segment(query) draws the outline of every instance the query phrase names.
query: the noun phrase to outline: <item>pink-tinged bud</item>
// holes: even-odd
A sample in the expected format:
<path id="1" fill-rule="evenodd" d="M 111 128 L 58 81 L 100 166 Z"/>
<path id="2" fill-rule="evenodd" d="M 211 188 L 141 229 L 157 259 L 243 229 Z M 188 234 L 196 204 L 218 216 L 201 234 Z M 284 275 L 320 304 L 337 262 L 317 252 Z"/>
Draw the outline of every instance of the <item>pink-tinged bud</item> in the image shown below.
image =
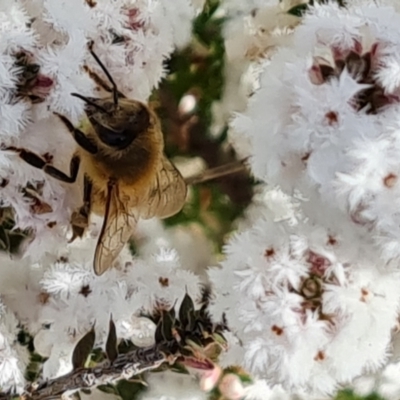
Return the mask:
<path id="1" fill-rule="evenodd" d="M 208 392 L 215 388 L 220 378 L 222 373 L 222 369 L 219 366 L 215 365 L 214 369 L 209 370 L 205 370 L 201 371 L 200 380 L 200 387 L 202 391 Z"/>
<path id="2" fill-rule="evenodd" d="M 190 368 L 196 370 L 200 370 L 209 371 L 214 369 L 215 365 L 211 360 L 207 359 L 202 359 L 193 357 L 185 356 L 180 361 L 185 367 Z"/>
<path id="3" fill-rule="evenodd" d="M 237 375 L 231 373 L 227 373 L 222 379 L 218 387 L 222 395 L 229 400 L 239 400 L 243 398 L 245 394 L 245 390 L 243 386 L 241 381 Z"/>
<path id="4" fill-rule="evenodd" d="M 31 88 L 31 94 L 37 96 L 43 100 L 50 92 L 54 85 L 54 81 L 49 77 L 39 74 L 35 79 L 35 80 L 32 87 Z"/>
<path id="5" fill-rule="evenodd" d="M 39 74 L 36 79 L 36 86 L 46 88 L 51 87 L 53 84 L 53 80 L 50 78 L 46 76 L 42 75 Z"/>

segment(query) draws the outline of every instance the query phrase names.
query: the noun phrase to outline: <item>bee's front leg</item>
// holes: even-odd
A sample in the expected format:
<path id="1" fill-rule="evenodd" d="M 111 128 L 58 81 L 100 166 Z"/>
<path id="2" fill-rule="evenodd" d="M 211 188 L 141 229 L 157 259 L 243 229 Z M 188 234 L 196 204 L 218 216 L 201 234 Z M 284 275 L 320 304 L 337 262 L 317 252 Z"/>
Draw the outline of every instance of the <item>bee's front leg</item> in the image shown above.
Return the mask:
<path id="1" fill-rule="evenodd" d="M 87 137 L 82 131 L 77 128 L 75 128 L 71 122 L 64 116 L 60 114 L 56 113 L 53 114 L 57 115 L 67 128 L 73 136 L 77 144 L 85 150 L 91 154 L 95 154 L 98 152 L 98 148 L 96 144 Z"/>
<path id="2" fill-rule="evenodd" d="M 77 237 L 82 237 L 85 231 L 89 224 L 89 217 L 91 209 L 92 189 L 92 183 L 89 178 L 85 174 L 84 179 L 84 186 L 83 205 L 74 212 L 71 217 L 71 224 L 73 233 L 71 238 L 69 241 L 70 243 L 74 241 Z"/>

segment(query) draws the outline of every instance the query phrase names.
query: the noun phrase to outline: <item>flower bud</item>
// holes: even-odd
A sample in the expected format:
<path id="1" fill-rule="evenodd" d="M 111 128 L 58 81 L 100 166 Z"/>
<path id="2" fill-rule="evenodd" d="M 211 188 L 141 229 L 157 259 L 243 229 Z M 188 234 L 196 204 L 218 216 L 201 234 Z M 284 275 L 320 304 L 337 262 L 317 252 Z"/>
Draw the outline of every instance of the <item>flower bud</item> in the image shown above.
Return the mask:
<path id="1" fill-rule="evenodd" d="M 205 370 L 201 372 L 200 385 L 201 390 L 207 392 L 211 391 L 217 384 L 219 380 L 222 373 L 222 371 L 220 367 L 216 365 L 215 366 L 214 368 L 209 370 Z"/>
<path id="2" fill-rule="evenodd" d="M 227 373 L 229 374 L 224 375 L 218 387 L 222 395 L 229 400 L 239 400 L 243 398 L 245 394 L 245 390 L 243 386 L 241 381 L 237 375 L 232 373 Z"/>

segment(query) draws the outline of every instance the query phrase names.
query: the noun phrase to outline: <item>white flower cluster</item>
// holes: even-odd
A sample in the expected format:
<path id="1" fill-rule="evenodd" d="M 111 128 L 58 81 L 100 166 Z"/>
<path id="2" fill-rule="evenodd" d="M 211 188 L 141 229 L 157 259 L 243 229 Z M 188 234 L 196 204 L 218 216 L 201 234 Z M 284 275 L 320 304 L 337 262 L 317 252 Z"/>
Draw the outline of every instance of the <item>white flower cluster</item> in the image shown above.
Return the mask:
<path id="1" fill-rule="evenodd" d="M 178 305 L 186 291 L 195 298 L 199 293 L 198 278 L 180 266 L 178 254 L 174 251 L 158 249 L 139 258 L 132 258 L 128 251 L 121 256 L 118 269 L 98 279 L 93 275 L 92 266 L 97 225 L 92 220 L 91 231 L 84 239 L 67 246 L 69 222 L 72 212 L 81 202 L 81 181 L 73 185 L 63 184 L 24 162 L 13 152 L 2 147 L 13 146 L 33 151 L 61 170 L 67 172 L 76 144 L 54 113 L 63 114 L 77 125 L 83 116 L 84 103 L 70 95 L 74 92 L 97 97 L 104 95 L 90 76 L 90 70 L 104 78 L 104 74 L 88 51 L 88 44 L 94 42 L 93 48 L 116 82 L 120 91 L 129 97 L 145 101 L 164 74 L 164 62 L 176 46 L 184 46 L 190 39 L 192 21 L 202 1 L 176 0 L 172 3 L 168 0 L 78 0 L 64 1 L 36 0 L 0 1 L 0 203 L 2 207 L 13 207 L 16 228 L 34 231 L 34 241 L 26 244 L 24 260 L 11 260 L 5 255 L 1 257 L 0 292 L 5 305 L 15 314 L 19 322 L 33 335 L 36 351 L 48 359 L 44 366 L 43 378 L 57 377 L 71 369 L 71 351 L 81 336 L 95 324 L 97 337 L 96 345 L 102 346 L 107 333 L 108 321 L 111 315 L 116 324 L 119 338 L 128 338 L 138 345 L 152 344 L 154 337 L 154 324 L 148 319 L 139 317 L 139 311 L 152 311 L 156 304 Z M 17 322 L 9 323 L 9 311 L 0 312 L 0 390 L 22 389 L 27 358 L 15 347 Z M 151 234 L 165 237 L 162 248 L 170 248 L 172 238 L 158 227 L 148 230 Z M 206 255 L 192 260 L 186 255 L 184 261 L 193 270 L 206 261 Z M 190 233 L 186 233 L 186 242 L 193 241 Z"/>
<path id="2" fill-rule="evenodd" d="M 25 380 L 23 371 L 25 370 L 29 360 L 29 356 L 27 350 L 17 343 L 16 339 L 18 332 L 18 322 L 14 315 L 2 304 L 0 304 L 0 386 L 3 391 L 14 391 L 21 393 L 24 386 Z"/>
<path id="3" fill-rule="evenodd" d="M 400 32 L 400 6 L 396 0 L 353 0 L 344 8 L 335 1 L 313 5 L 301 19 L 284 14 L 289 8 L 302 2 L 295 0 L 223 0 L 220 16 L 229 16 L 225 29 L 227 87 L 221 103 L 213 110 L 221 117 L 216 123 L 224 124 L 231 111 L 239 111 L 231 123 L 231 138 L 242 156 L 250 155 L 251 172 L 264 184 L 225 249 L 225 260 L 207 273 L 215 292 L 211 313 L 218 323 L 223 313 L 231 330 L 226 335 L 231 348 L 221 359 L 222 365 L 240 364 L 259 380 L 244 389 L 246 400 L 287 400 L 292 398 L 320 399 L 331 395 L 340 385 L 351 384 L 360 392 L 367 387 L 396 400 L 399 390 L 394 378 L 399 371 L 396 345 L 400 302 L 400 199 Z M 33 335 L 36 352 L 47 358 L 41 375 L 50 379 L 71 371 L 71 353 L 81 337 L 95 325 L 97 346 L 104 346 L 111 315 L 116 324 L 118 339 L 129 339 L 139 347 L 153 344 L 155 324 L 141 315 L 162 304 L 178 307 L 186 292 L 194 299 L 200 295 L 200 280 L 211 253 L 211 245 L 196 228 L 164 231 L 157 220 L 139 224 L 135 239 L 139 247 L 136 258 L 126 248 L 113 270 L 98 278 L 91 271 L 98 226 L 93 220 L 88 236 L 67 246 L 67 233 L 71 212 L 81 203 L 80 186 L 63 184 L 32 167 L 4 147 L 23 147 L 36 153 L 66 172 L 76 144 L 54 113 L 64 114 L 76 125 L 83 116 L 83 103 L 70 95 L 103 96 L 89 72 L 105 76 L 88 51 L 89 41 L 115 80 L 121 93 L 145 101 L 164 74 L 164 61 L 174 49 L 190 42 L 191 22 L 203 0 L 34 0 L 0 1 L 0 206 L 13 206 L 16 228 L 33 230 L 35 235 L 22 260 L 0 259 L 0 348 L 0 390 L 22 389 L 27 358 L 24 348 L 16 343 L 18 322 Z M 201 400 L 207 397 L 189 378 L 169 372 L 150 376 L 149 387 L 142 400 L 183 398 Z M 380 384 L 374 373 L 382 369 Z"/>
<path id="4" fill-rule="evenodd" d="M 99 96 L 98 89 L 89 75 L 87 68 L 100 75 L 105 76 L 88 51 L 88 43 L 93 41 L 94 49 L 117 83 L 119 90 L 129 97 L 145 101 L 164 73 L 164 62 L 176 45 L 183 45 L 190 39 L 191 23 L 197 9 L 190 0 L 174 1 L 179 13 L 172 10 L 170 1 L 124 0 L 120 1 L 98 0 L 85 0 L 57 1 L 43 0 L 33 1 L 18 0 L 11 2 L 0 2 L 0 145 L 23 147 L 38 154 L 63 171 L 69 171 L 69 161 L 76 145 L 65 127 L 53 113 L 57 112 L 67 117 L 76 125 L 83 116 L 83 102 L 71 96 L 73 92 L 88 96 Z M 35 240 L 26 253 L 38 259 L 47 251 L 52 252 L 55 246 L 66 245 L 65 230 L 68 225 L 72 210 L 79 204 L 80 198 L 77 194 L 80 185 L 67 185 L 47 176 L 41 171 L 26 164 L 14 152 L 0 151 L 0 199 L 3 206 L 12 205 L 15 211 L 16 228 L 35 230 Z"/>
<path id="5" fill-rule="evenodd" d="M 178 307 L 186 292 L 194 299 L 200 296 L 200 283 L 197 276 L 181 267 L 178 254 L 174 251 L 162 248 L 155 254 L 147 259 L 133 258 L 127 252 L 121 259 L 121 266 L 100 277 L 95 276 L 92 270 L 92 254 L 94 242 L 88 241 L 75 244 L 62 254 L 56 262 L 50 262 L 31 270 L 27 262 L 9 260 L 6 256 L 2 257 L 0 289 L 5 303 L 14 312 L 18 319 L 34 337 L 35 352 L 49 359 L 44 363 L 43 378 L 53 378 L 71 371 L 71 356 L 76 342 L 95 325 L 97 347 L 104 347 L 108 332 L 109 321 L 111 316 L 116 326 L 118 339 L 130 339 L 134 344 L 141 347 L 154 345 L 155 324 L 149 319 L 139 316 L 143 313 L 151 313 L 159 306 Z M 4 366 L 0 360 L 0 369 Z M 1 376 L 0 385 L 3 388 Z"/>
<path id="6" fill-rule="evenodd" d="M 227 258 L 220 269 L 212 269 L 209 273 L 218 297 L 212 310 L 215 316 L 226 314 L 230 328 L 241 340 L 243 351 L 232 346 L 229 362 L 241 363 L 255 374 L 268 378 L 271 382 L 282 383 L 288 388 L 304 388 L 311 392 L 329 393 L 334 390 L 338 382 L 345 383 L 362 373 L 366 367 L 376 369 L 386 361 L 391 332 L 396 320 L 400 297 L 398 291 L 400 275 L 387 270 L 373 252 L 356 252 L 350 243 L 331 235 L 328 231 L 301 223 L 291 228 L 278 223 L 262 219 L 251 228 L 235 236 L 226 248 Z"/>
<path id="7" fill-rule="evenodd" d="M 400 186 L 398 182 L 400 145 L 398 140 L 400 100 L 399 96 L 400 84 L 395 78 L 400 62 L 396 57 L 400 47 L 400 38 L 397 30 L 400 14 L 394 8 L 367 1 L 357 1 L 342 9 L 335 3 L 317 6 L 307 14 L 292 36 L 292 43 L 279 49 L 262 73 L 260 88 L 250 100 L 248 110 L 234 120 L 233 127 L 251 140 L 252 152 L 251 164 L 255 176 L 271 184 L 278 184 L 289 193 L 296 189 L 311 200 L 305 207 L 306 215 L 321 224 L 317 209 L 322 211 L 321 202 L 332 209 L 331 218 L 325 217 L 328 228 L 340 213 L 356 227 L 363 227 L 379 246 L 385 261 L 399 256 L 398 238 L 400 234 L 398 215 Z"/>
<path id="8" fill-rule="evenodd" d="M 400 82 L 398 78 L 400 41 L 399 31 L 400 9 L 396 1 L 356 0 L 341 8 L 336 1 L 311 6 L 300 23 L 264 64 L 257 91 L 250 97 L 246 111 L 236 116 L 231 125 L 240 143 L 249 143 L 251 169 L 255 176 L 272 187 L 278 185 L 294 202 L 286 211 L 254 207 L 242 232 L 234 236 L 226 248 L 226 260 L 208 272 L 216 294 L 212 313 L 217 320 L 224 312 L 232 331 L 231 348 L 224 362 L 241 364 L 272 385 L 281 384 L 290 392 L 305 391 L 309 398 L 331 395 L 340 385 L 347 384 L 360 375 L 377 370 L 387 363 L 392 349 L 392 335 L 398 323 L 399 293 L 400 177 Z M 264 200 L 272 201 L 281 195 L 273 190 Z M 293 220 L 293 213 L 300 205 L 302 213 Z M 276 221 L 284 214 L 292 221 Z"/>

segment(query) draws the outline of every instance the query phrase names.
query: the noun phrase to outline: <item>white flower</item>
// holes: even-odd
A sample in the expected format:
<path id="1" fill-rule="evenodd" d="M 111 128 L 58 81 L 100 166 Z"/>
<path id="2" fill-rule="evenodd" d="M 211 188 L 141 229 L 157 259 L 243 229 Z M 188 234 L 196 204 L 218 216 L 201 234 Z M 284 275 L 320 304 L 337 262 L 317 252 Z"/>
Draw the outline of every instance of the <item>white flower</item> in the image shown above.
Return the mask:
<path id="1" fill-rule="evenodd" d="M 250 99 L 247 110 L 234 119 L 232 126 L 238 136 L 251 142 L 251 164 L 254 175 L 271 185 L 277 184 L 289 193 L 298 190 L 313 202 L 303 208 L 308 218 L 331 229 L 332 219 L 338 218 L 359 235 L 368 235 L 374 240 L 386 261 L 400 256 L 398 242 L 400 236 L 398 184 L 400 147 L 398 138 L 400 101 L 400 87 L 392 77 L 396 70 L 397 55 L 400 49 L 400 36 L 397 29 L 400 13 L 391 2 L 376 3 L 367 0 L 352 2 L 346 7 L 339 7 L 337 3 L 317 4 L 309 10 L 293 33 L 291 42 L 285 43 L 271 58 L 260 78 L 260 87 Z M 332 218 L 321 217 L 324 207 L 329 207 Z"/>
<path id="2" fill-rule="evenodd" d="M 367 370 L 376 370 L 386 362 L 391 342 L 391 332 L 396 323 L 400 297 L 397 290 L 400 280 L 399 273 L 387 270 L 373 251 L 364 248 L 355 254 L 349 251 L 353 245 L 340 235 L 301 222 L 291 228 L 282 224 L 260 220 L 251 228 L 235 236 L 226 248 L 226 259 L 221 263 L 222 269 L 213 268 L 208 272 L 216 294 L 212 309 L 213 317 L 218 322 L 224 312 L 232 332 L 240 339 L 244 353 L 242 362 L 238 356 L 237 361 L 253 373 L 276 384 L 282 384 L 287 390 L 303 390 L 312 395 L 330 394 L 341 384 L 346 384 Z"/>

